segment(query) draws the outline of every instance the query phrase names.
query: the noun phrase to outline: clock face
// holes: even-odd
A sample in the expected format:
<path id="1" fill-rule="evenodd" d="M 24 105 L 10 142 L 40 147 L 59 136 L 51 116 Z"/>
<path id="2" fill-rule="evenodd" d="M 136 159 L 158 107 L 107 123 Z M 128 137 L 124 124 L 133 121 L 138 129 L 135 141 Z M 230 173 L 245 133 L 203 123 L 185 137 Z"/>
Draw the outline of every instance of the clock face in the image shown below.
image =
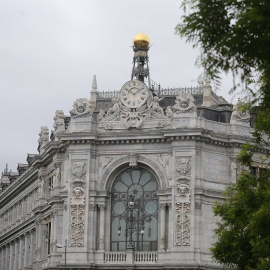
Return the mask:
<path id="1" fill-rule="evenodd" d="M 135 108 L 139 107 L 144 104 L 147 100 L 148 96 L 148 92 L 147 87 L 143 82 L 136 80 L 131 80 L 124 84 L 121 90 L 120 97 L 122 103 L 127 107 L 131 108 Z"/>

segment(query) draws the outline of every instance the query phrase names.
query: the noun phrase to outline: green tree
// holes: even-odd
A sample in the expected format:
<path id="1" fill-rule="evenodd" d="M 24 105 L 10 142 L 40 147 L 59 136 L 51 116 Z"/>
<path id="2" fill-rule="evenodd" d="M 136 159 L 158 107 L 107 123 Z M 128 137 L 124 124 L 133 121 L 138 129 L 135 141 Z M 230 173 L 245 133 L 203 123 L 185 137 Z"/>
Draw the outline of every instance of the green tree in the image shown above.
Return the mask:
<path id="1" fill-rule="evenodd" d="M 211 249 L 214 259 L 218 262 L 235 269 L 255 269 L 259 270 L 270 269 L 270 175 L 269 170 L 262 170 L 257 174 L 251 175 L 253 154 L 260 148 L 269 149 L 270 129 L 270 6 L 270 0 L 184 0 L 181 6 L 185 12 L 176 28 L 176 32 L 193 44 L 194 47 L 200 47 L 201 53 L 199 60 L 211 78 L 219 82 L 221 72 L 232 72 L 234 77 L 240 79 L 234 86 L 233 91 L 239 86 L 249 94 L 249 109 L 254 110 L 257 114 L 253 136 L 253 141 L 244 145 L 239 157 L 242 164 L 249 168 L 249 172 L 241 172 L 236 184 L 226 189 L 226 203 L 217 203 L 214 207 L 214 215 L 221 217 L 215 232 L 217 240 Z M 269 154 L 265 154 L 264 163 L 269 163 Z M 255 83 L 257 90 L 253 87 Z"/>
<path id="2" fill-rule="evenodd" d="M 248 172 L 242 173 L 236 184 L 231 187 L 227 188 L 225 194 L 227 197 L 226 203 L 216 203 L 214 210 L 214 214 L 220 217 L 221 219 L 215 232 L 217 241 L 211 249 L 214 259 L 218 262 L 234 269 L 239 269 L 243 270 L 252 269 L 270 269 L 270 188 L 270 175 L 269 171 L 264 171 L 257 175 L 252 175 Z"/>
<path id="3" fill-rule="evenodd" d="M 270 136 L 270 40 L 270 0 L 183 0 L 182 7 L 186 14 L 182 16 L 181 22 L 176 27 L 176 32 L 186 39 L 201 50 L 199 61 L 213 80 L 220 81 L 220 72 L 232 72 L 235 78 L 240 78 L 239 83 L 234 85 L 234 88 L 242 85 L 243 90 L 249 92 L 251 99 L 251 105 L 257 104 L 260 108 L 260 114 L 258 117 L 257 129 L 264 131 Z M 256 91 L 250 87 L 252 82 L 256 83 L 260 89 Z"/>

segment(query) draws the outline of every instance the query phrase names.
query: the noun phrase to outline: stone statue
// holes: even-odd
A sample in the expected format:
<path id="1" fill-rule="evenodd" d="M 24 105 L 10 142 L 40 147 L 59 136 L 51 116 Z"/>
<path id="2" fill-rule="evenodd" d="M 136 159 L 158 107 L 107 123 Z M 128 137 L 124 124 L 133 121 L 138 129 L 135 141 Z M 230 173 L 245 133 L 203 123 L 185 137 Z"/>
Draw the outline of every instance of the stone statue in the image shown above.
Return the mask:
<path id="1" fill-rule="evenodd" d="M 246 109 L 245 111 L 241 110 L 241 106 L 243 106 L 243 104 L 239 99 L 238 102 L 233 106 L 233 110 L 230 123 L 232 124 L 249 125 L 250 119 L 250 115 L 248 111 Z"/>
<path id="2" fill-rule="evenodd" d="M 168 117 L 172 118 L 174 115 L 175 114 L 192 113 L 192 116 L 196 116 L 196 107 L 194 97 L 189 93 L 182 92 L 184 93 L 180 93 L 179 96 L 176 97 L 175 104 L 174 106 L 168 106 L 166 112 Z"/>

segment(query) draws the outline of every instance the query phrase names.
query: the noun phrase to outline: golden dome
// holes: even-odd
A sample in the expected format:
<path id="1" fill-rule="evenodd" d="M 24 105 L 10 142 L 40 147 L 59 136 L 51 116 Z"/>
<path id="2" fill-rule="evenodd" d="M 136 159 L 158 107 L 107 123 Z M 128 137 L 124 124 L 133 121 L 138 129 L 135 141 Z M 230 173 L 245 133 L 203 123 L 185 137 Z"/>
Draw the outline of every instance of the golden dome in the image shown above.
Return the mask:
<path id="1" fill-rule="evenodd" d="M 150 41 L 149 37 L 145 34 L 144 33 L 140 33 L 136 35 L 135 36 L 133 40 L 133 42 L 135 47 L 143 48 L 147 48 L 149 45 Z"/>

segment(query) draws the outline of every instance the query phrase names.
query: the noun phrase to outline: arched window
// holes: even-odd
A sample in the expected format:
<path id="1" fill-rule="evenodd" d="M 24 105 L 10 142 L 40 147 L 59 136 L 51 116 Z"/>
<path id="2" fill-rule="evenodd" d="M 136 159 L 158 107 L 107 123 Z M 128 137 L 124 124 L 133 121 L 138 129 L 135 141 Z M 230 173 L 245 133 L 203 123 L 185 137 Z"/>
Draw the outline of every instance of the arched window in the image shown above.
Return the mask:
<path id="1" fill-rule="evenodd" d="M 112 186 L 111 215 L 111 251 L 123 251 L 127 250 L 132 234 L 132 243 L 135 251 L 153 251 L 157 250 L 158 229 L 158 201 L 157 194 L 158 184 L 156 179 L 151 172 L 143 168 L 138 168 L 134 169 L 130 168 L 124 170 L 118 174 Z M 133 205 L 129 203 L 133 200 Z"/>

